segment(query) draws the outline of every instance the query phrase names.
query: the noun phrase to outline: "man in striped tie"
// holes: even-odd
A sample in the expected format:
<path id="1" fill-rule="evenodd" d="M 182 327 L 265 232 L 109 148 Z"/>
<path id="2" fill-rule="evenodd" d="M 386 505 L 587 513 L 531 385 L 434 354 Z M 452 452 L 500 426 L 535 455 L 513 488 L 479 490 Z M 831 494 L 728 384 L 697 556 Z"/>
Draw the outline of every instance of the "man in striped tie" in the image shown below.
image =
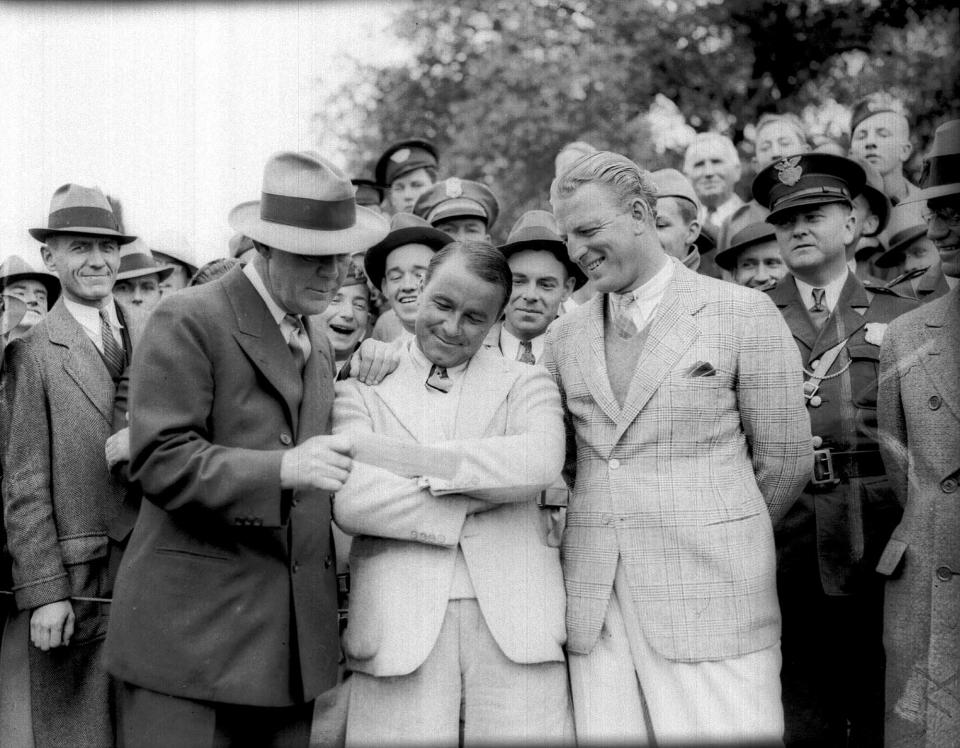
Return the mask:
<path id="1" fill-rule="evenodd" d="M 107 199 L 99 189 L 66 184 L 54 193 L 47 227 L 29 230 L 43 244 L 43 261 L 60 279 L 63 294 L 51 310 L 24 338 L 14 341 L 6 350 L 2 405 L 5 521 L 13 564 L 13 590 L 20 613 L 8 621 L 0 665 L 2 744 L 71 745 L 112 745 L 114 741 L 113 709 L 110 682 L 102 663 L 102 645 L 110 612 L 112 580 L 108 527 L 124 496 L 123 482 L 108 470 L 103 446 L 110 434 L 116 386 L 132 349 L 131 330 L 111 292 L 120 262 L 120 246 L 136 239 L 123 233 Z"/>

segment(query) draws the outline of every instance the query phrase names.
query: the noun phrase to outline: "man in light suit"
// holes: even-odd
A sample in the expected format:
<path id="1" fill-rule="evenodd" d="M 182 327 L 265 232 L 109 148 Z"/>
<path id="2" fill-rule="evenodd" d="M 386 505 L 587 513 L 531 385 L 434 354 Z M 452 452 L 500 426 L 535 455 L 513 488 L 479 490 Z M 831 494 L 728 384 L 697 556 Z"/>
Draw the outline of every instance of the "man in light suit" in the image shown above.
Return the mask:
<path id="1" fill-rule="evenodd" d="M 333 395 L 334 358 L 330 343 L 310 322 L 331 301 L 347 269 L 350 255 L 374 244 L 387 234 L 387 220 L 355 204 L 351 182 L 326 160 L 313 154 L 281 152 L 271 157 L 264 171 L 262 200 L 238 205 L 230 214 L 232 228 L 255 241 L 254 260 L 216 280 L 165 299 L 152 311 L 131 372 L 131 474 L 142 485 L 143 501 L 118 578 L 107 648 L 109 671 L 122 682 L 123 743 L 137 746 L 308 745 L 314 697 L 335 685 L 339 652 L 334 552 L 330 540 L 330 492 L 340 489 L 351 467 L 349 439 L 327 435 Z"/>
<path id="2" fill-rule="evenodd" d="M 956 165 L 960 146 L 960 119 L 940 125 L 925 164 L 921 195 L 926 200 L 928 237 L 937 246 L 950 292 L 892 322 L 884 335 L 881 349 L 878 403 L 881 451 L 891 484 L 904 510 L 902 521 L 894 531 L 877 569 L 889 577 L 885 588 L 884 637 L 887 658 L 885 744 L 898 748 L 960 745 L 960 551 L 960 369 L 960 177 Z"/>
<path id="3" fill-rule="evenodd" d="M 589 745 L 616 742 L 776 741 L 783 727 L 778 681 L 780 620 L 776 594 L 772 523 L 784 514 L 807 479 L 811 464 L 809 422 L 803 408 L 798 354 L 774 305 L 758 292 L 696 274 L 665 254 L 657 235 L 654 206 L 657 193 L 648 173 L 623 156 L 603 151 L 580 159 L 552 183 L 551 201 L 570 254 L 601 292 L 589 303 L 558 319 L 547 335 L 545 364 L 559 385 L 566 409 L 568 481 L 572 488 L 562 548 L 567 600 L 567 647 L 578 740 Z"/>
<path id="4" fill-rule="evenodd" d="M 108 470 L 104 446 L 111 433 L 117 384 L 131 354 L 136 333 L 110 292 L 120 263 L 120 246 L 136 239 L 123 234 L 108 201 L 100 190 L 67 183 L 53 194 L 47 227 L 30 229 L 31 236 L 45 244 L 41 252 L 46 266 L 60 278 L 63 294 L 47 315 L 25 336 L 6 347 L 2 397 L 4 518 L 12 564 L 15 600 L 21 612 L 10 621 L 4 638 L 0 741 L 5 745 L 63 745 L 108 746 L 114 745 L 115 707 L 112 687 L 103 662 L 103 645 L 110 613 L 109 602 L 118 547 L 110 545 L 109 531 L 125 496 L 125 484 Z"/>
<path id="5" fill-rule="evenodd" d="M 549 745 L 573 738 L 564 654 L 563 590 L 558 550 L 548 545 L 535 498 L 557 477 L 563 461 L 563 434 L 559 395 L 546 370 L 506 359 L 481 345 L 508 298 L 511 282 L 506 260 L 491 244 L 455 241 L 433 256 L 425 278 L 416 325 L 416 338 L 403 347 L 398 368 L 378 387 L 351 380 L 337 383 L 333 430 L 357 440 L 370 433 L 441 447 L 459 462 L 452 477 L 402 476 L 357 461 L 334 503 L 337 524 L 354 536 L 350 564 L 353 584 L 344 647 L 353 675 L 346 740 L 348 744 L 439 744 L 546 741 Z"/>

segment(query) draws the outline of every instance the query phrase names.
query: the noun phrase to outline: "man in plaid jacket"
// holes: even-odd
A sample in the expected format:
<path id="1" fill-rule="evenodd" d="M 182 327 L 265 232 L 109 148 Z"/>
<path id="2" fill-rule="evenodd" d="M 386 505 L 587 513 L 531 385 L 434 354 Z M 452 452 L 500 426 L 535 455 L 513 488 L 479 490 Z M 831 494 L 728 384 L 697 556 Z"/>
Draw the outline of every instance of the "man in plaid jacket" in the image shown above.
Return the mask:
<path id="1" fill-rule="evenodd" d="M 573 489 L 561 548 L 567 596 L 568 653 L 578 739 L 590 745 L 622 740 L 661 742 L 779 740 L 784 724 L 779 690 L 780 616 L 776 594 L 772 523 L 784 514 L 808 479 L 811 466 L 811 435 L 803 401 L 798 353 L 775 306 L 761 293 L 698 275 L 665 255 L 656 234 L 654 187 L 647 173 L 623 156 L 602 152 L 582 157 L 554 181 L 550 198 L 570 254 L 600 291 L 590 302 L 559 319 L 548 333 L 544 361 L 562 391 L 568 435 L 567 479 Z"/>

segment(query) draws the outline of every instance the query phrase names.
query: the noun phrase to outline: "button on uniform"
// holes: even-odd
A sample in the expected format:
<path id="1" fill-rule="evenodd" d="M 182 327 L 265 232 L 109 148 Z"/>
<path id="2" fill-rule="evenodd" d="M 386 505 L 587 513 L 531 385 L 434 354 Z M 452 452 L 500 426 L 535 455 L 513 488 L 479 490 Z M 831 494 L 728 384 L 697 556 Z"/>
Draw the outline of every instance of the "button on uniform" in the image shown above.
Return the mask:
<path id="1" fill-rule="evenodd" d="M 950 567 L 946 566 L 940 566 L 936 571 L 936 575 L 939 580 L 944 581 L 951 581 L 954 574 Z"/>
<path id="2" fill-rule="evenodd" d="M 621 464 L 618 458 L 613 458 L 608 461 L 608 466 L 611 470 L 615 470 L 619 468 Z"/>
<path id="3" fill-rule="evenodd" d="M 288 446 L 292 444 L 292 438 L 290 434 L 284 432 L 280 434 L 279 440 L 283 445 Z"/>
<path id="4" fill-rule="evenodd" d="M 943 492 L 948 493 L 953 493 L 957 490 L 958 486 L 958 481 L 954 478 L 947 478 L 941 482 L 941 488 Z"/>
<path id="5" fill-rule="evenodd" d="M 932 395 L 928 401 L 928 405 L 931 410 L 936 410 L 941 407 L 942 401 L 940 397 L 936 395 Z"/>
<path id="6" fill-rule="evenodd" d="M 293 573 L 297 573 L 299 570 L 300 566 L 298 562 L 294 562 L 292 566 L 292 569 Z"/>

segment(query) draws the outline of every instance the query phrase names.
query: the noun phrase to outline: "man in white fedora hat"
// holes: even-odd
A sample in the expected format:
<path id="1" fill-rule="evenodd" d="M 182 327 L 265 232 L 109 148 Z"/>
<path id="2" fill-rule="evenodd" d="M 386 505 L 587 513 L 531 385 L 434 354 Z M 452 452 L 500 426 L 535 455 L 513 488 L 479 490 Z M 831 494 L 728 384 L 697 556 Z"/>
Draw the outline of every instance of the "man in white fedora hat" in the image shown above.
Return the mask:
<path id="1" fill-rule="evenodd" d="M 261 200 L 240 204 L 230 214 L 231 227 L 254 241 L 257 252 L 252 261 L 213 281 L 162 300 L 151 314 L 131 370 L 131 473 L 145 495 L 119 574 L 107 651 L 109 671 L 122 682 L 123 740 L 136 746 L 307 745 L 315 697 L 335 685 L 339 655 L 334 551 L 330 542 L 331 494 L 341 488 L 351 468 L 351 438 L 329 435 L 335 365 L 331 343 L 310 320 L 331 302 L 348 268 L 350 255 L 378 243 L 388 232 L 387 220 L 356 204 L 351 181 L 325 159 L 310 153 L 280 152 L 270 158 L 265 167 Z"/>
<path id="2" fill-rule="evenodd" d="M 162 264 L 172 266 L 170 274 L 160 280 L 160 289 L 162 294 L 169 294 L 187 287 L 198 269 L 198 265 L 193 247 L 187 239 L 178 232 L 169 229 L 161 232 L 155 241 L 151 242 L 150 247 L 151 254 L 156 261 Z"/>
<path id="3" fill-rule="evenodd" d="M 3 499 L 16 605 L 21 612 L 8 623 L 3 652 L 21 664 L 18 677 L 0 677 L 5 695 L 13 692 L 15 699 L 0 698 L 0 744 L 109 746 L 114 744 L 114 707 L 111 682 L 103 664 L 102 648 L 110 612 L 112 548 L 107 530 L 125 495 L 124 482 L 109 472 L 103 446 L 110 435 L 116 389 L 136 336 L 111 293 L 120 260 L 120 246 L 136 239 L 122 233 L 112 208 L 101 190 L 68 183 L 53 193 L 47 227 L 30 229 L 30 234 L 45 245 L 40 252 L 47 267 L 58 276 L 63 289 L 59 300 L 30 333 L 7 346 L 0 402 L 4 469 Z M 21 708 L 10 713 L 5 707 L 12 704 Z"/>

